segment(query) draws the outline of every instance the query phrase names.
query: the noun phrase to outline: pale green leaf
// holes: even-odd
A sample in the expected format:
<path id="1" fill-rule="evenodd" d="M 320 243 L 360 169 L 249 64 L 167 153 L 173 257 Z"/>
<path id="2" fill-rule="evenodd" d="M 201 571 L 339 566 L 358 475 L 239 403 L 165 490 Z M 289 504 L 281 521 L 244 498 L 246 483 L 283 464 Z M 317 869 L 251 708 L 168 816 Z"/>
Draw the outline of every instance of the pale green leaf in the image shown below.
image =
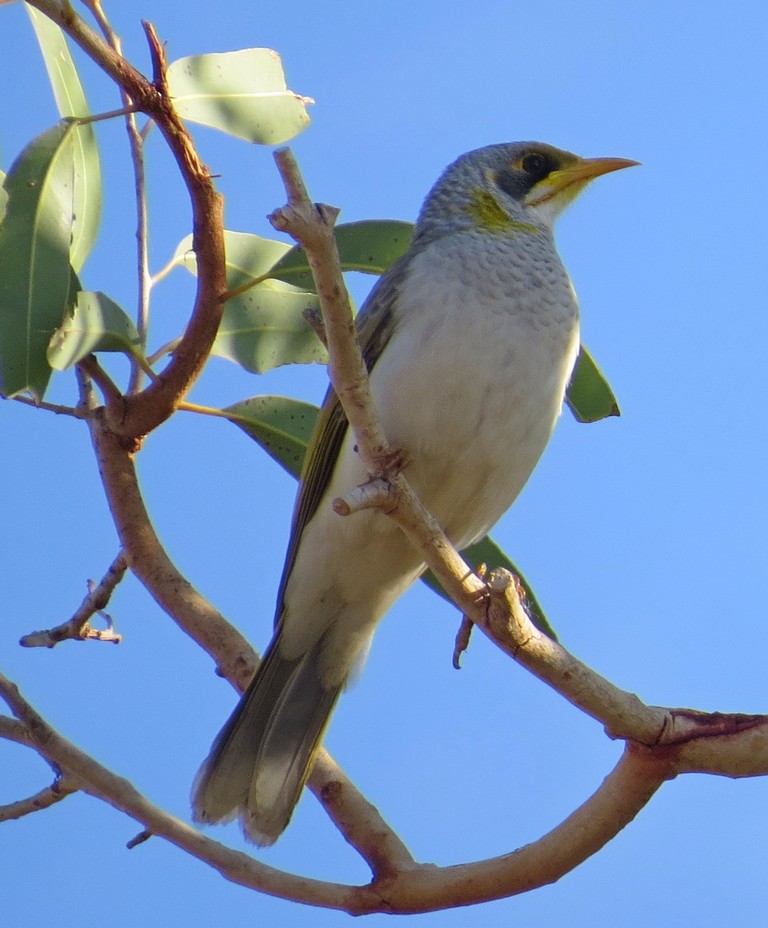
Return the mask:
<path id="1" fill-rule="evenodd" d="M 217 129 L 251 142 L 272 145 L 283 143 L 303 130 L 310 121 L 305 105 L 312 101 L 288 90 L 280 57 L 274 50 L 262 48 L 250 48 L 232 52 L 185 57 L 174 62 L 168 67 L 168 80 L 175 108 L 182 118 Z"/>
<path id="2" fill-rule="evenodd" d="M 263 238 L 253 234 L 225 230 L 225 241 L 228 288 L 234 289 L 252 281 L 274 278 L 310 290 L 315 288 L 304 250 L 297 246 L 291 247 L 282 242 Z M 408 248 L 413 232 L 413 224 L 395 220 L 370 220 L 338 225 L 334 231 L 342 269 L 380 275 Z M 196 274 L 196 257 L 192 247 L 192 236 L 188 235 L 179 244 L 168 266 L 181 265 L 192 273 Z"/>
<path id="3" fill-rule="evenodd" d="M 260 373 L 284 364 L 295 363 L 328 362 L 325 349 L 303 316 L 305 310 L 319 311 L 319 302 L 316 296 L 278 281 L 266 281 L 227 302 L 219 329 L 211 353 L 232 360 L 249 371 Z"/>
<path id="4" fill-rule="evenodd" d="M 73 172 L 72 121 L 64 120 L 32 141 L 14 163 L 4 183 L 8 198 L 5 218 L 0 228 L 0 388 L 7 397 L 27 390 L 42 399 L 52 371 L 45 357 L 51 334 L 61 323 L 70 293 L 71 270 L 69 257 L 73 211 Z"/>
<path id="5" fill-rule="evenodd" d="M 254 279 L 264 277 L 273 266 L 291 247 L 280 241 L 263 238 L 253 234 L 224 230 L 227 282 L 228 289 L 232 290 Z M 178 245 L 171 262 L 182 266 L 193 274 L 197 273 L 196 255 L 192 247 L 192 235 L 188 235 Z"/>
<path id="6" fill-rule="evenodd" d="M 258 396 L 234 404 L 224 409 L 234 423 L 260 444 L 265 451 L 290 474 L 298 479 L 308 443 L 313 431 L 318 412 L 317 406 L 290 398 L 278 396 Z"/>
<path id="7" fill-rule="evenodd" d="M 99 156 L 93 127 L 87 124 L 78 126 L 73 139 L 74 179 L 74 220 L 72 228 L 71 263 L 76 272 L 80 270 L 95 241 L 101 214 L 101 176 Z M 81 82 L 62 30 L 46 16 L 30 5 L 25 4 L 38 40 L 59 112 L 62 117 L 88 117 L 90 112 Z"/>
<path id="8" fill-rule="evenodd" d="M 414 227 L 412 223 L 395 220 L 365 220 L 336 226 L 334 232 L 342 270 L 360 272 L 380 275 L 408 249 L 413 233 Z M 310 289 L 314 288 L 311 271 L 304 250 L 296 245 L 285 253 L 269 272 L 269 276 Z"/>
<path id="9" fill-rule="evenodd" d="M 140 357 L 142 353 L 140 336 L 133 322 L 121 307 L 101 292 L 79 291 L 74 309 L 67 314 L 61 327 L 55 331 L 50 341 L 47 354 L 48 362 L 54 369 L 63 370 L 75 364 L 91 352 L 98 351 L 120 352 Z"/>
<path id="10" fill-rule="evenodd" d="M 619 406 L 610 386 L 589 352 L 582 345 L 566 395 L 566 402 L 578 422 L 591 423 L 608 417 L 620 415 Z"/>

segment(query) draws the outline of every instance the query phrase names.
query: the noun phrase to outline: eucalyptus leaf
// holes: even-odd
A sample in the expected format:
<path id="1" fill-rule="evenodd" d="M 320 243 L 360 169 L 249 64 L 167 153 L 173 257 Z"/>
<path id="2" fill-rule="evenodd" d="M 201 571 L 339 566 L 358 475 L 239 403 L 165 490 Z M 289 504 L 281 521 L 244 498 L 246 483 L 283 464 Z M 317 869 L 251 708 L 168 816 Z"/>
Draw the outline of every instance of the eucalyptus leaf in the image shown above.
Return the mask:
<path id="1" fill-rule="evenodd" d="M 312 404 L 281 396 L 257 396 L 234 404 L 224 409 L 234 423 L 260 444 L 265 451 L 291 475 L 298 480 L 307 446 L 312 434 L 318 413 L 318 408 Z"/>
<path id="2" fill-rule="evenodd" d="M 284 242 L 263 238 L 254 234 L 225 230 L 224 234 L 227 278 L 227 287 L 232 290 L 255 279 L 264 277 L 280 258 L 292 249 Z M 171 262 L 183 267 L 193 274 L 197 274 L 196 254 L 193 249 L 192 235 L 187 235 L 178 245 Z"/>
<path id="3" fill-rule="evenodd" d="M 224 230 L 228 287 L 233 290 L 251 281 L 272 278 L 314 291 L 314 283 L 304 250 L 297 246 L 291 247 L 282 242 L 247 233 Z M 406 251 L 413 233 L 413 224 L 396 220 L 368 220 L 337 225 L 334 232 L 343 271 L 357 271 L 379 275 Z M 196 257 L 192 247 L 192 235 L 187 235 L 179 244 L 168 266 L 179 265 L 196 275 Z"/>
<path id="4" fill-rule="evenodd" d="M 27 390 L 42 399 L 50 378 L 51 369 L 46 359 L 46 350 L 53 331 L 61 324 L 70 294 L 70 247 L 73 211 L 73 171 L 72 120 L 64 120 L 30 142 L 14 163 L 4 182 L 8 198 L 5 217 L 0 229 L 0 390 L 8 397 Z"/>
<path id="5" fill-rule="evenodd" d="M 99 156 L 94 129 L 90 124 L 78 125 L 73 138 L 74 180 L 74 219 L 72 227 L 71 264 L 76 271 L 80 270 L 96 239 L 101 213 L 101 174 Z M 90 112 L 80 79 L 63 32 L 54 22 L 29 4 L 24 4 L 33 26 L 43 57 L 59 112 L 62 117 L 88 117 Z"/>
<path id="6" fill-rule="evenodd" d="M 618 403 L 605 377 L 586 348 L 582 345 L 566 394 L 566 402 L 577 421 L 585 423 L 592 423 L 611 416 L 621 416 Z"/>
<path id="7" fill-rule="evenodd" d="M 337 225 L 334 232 L 342 270 L 380 275 L 408 249 L 415 227 L 412 223 L 395 220 L 366 220 Z M 269 272 L 269 276 L 310 289 L 315 289 L 311 272 L 304 250 L 298 245 L 286 252 Z"/>
<path id="8" fill-rule="evenodd" d="M 288 90 L 280 57 L 274 50 L 262 48 L 251 48 L 237 51 L 186 57 L 173 62 L 168 69 L 168 81 L 175 108 L 182 118 L 217 129 L 251 142 L 270 145 L 280 144 L 295 136 L 307 126 L 309 121 L 306 105 L 312 101 Z"/>
<path id="9" fill-rule="evenodd" d="M 63 370 L 75 364 L 93 351 L 120 352 L 138 357 L 142 356 L 141 339 L 133 322 L 120 306 L 102 292 L 79 291 L 74 307 L 67 315 L 62 326 L 53 333 L 47 351 L 48 362 L 54 369 Z"/>
<path id="10" fill-rule="evenodd" d="M 298 363 L 327 362 L 327 352 L 315 333 L 302 314 L 307 310 L 319 311 L 319 301 L 316 295 L 277 281 L 266 281 L 227 301 L 222 319 L 211 353 L 230 360 L 255 373 L 261 373 L 283 364 Z"/>

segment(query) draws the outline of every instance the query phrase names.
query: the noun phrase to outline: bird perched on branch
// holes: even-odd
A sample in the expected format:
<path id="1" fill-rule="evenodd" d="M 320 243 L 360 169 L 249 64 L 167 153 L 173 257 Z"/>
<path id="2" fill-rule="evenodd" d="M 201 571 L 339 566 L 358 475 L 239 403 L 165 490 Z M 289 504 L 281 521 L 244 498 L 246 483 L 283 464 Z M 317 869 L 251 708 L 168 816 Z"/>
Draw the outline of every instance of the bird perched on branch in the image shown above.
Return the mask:
<path id="1" fill-rule="evenodd" d="M 459 550 L 482 538 L 518 496 L 544 449 L 558 418 L 579 347 L 579 314 L 573 288 L 555 248 L 552 229 L 556 217 L 593 178 L 637 163 L 617 158 L 585 159 L 545 144 L 526 142 L 488 146 L 465 154 L 448 167 L 426 198 L 409 249 L 376 283 L 359 316 L 358 331 L 376 405 L 390 446 L 406 452 L 408 481 Z M 395 523 L 384 514 L 369 509 L 343 519 L 332 510 L 330 503 L 368 480 L 338 399 L 331 388 L 326 397 L 305 461 L 277 603 L 275 632 L 255 676 L 214 743 L 196 778 L 192 808 L 198 822 L 218 822 L 240 817 L 246 836 L 259 845 L 273 844 L 288 823 L 339 695 L 367 652 L 375 627 L 389 607 L 425 570 L 424 562 Z"/>

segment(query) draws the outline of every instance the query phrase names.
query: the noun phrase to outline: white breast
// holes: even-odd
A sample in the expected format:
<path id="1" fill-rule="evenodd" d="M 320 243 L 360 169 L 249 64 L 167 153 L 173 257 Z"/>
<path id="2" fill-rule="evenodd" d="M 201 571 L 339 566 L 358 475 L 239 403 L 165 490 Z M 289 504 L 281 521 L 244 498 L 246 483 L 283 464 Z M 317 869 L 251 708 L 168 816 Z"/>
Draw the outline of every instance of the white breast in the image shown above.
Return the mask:
<path id="1" fill-rule="evenodd" d="M 527 274 L 519 274 L 520 257 L 513 249 L 542 251 L 541 239 L 521 233 L 519 245 L 500 238 L 498 252 L 483 253 L 483 264 L 467 264 L 473 249 L 457 239 L 439 241 L 414 261 L 399 302 L 397 331 L 372 373 L 372 390 L 391 444 L 406 451 L 413 462 L 406 473 L 424 502 L 460 548 L 483 536 L 514 501 L 544 450 L 562 406 L 563 396 L 578 350 L 578 314 L 572 288 L 553 247 L 546 248 L 538 262 L 526 253 Z"/>

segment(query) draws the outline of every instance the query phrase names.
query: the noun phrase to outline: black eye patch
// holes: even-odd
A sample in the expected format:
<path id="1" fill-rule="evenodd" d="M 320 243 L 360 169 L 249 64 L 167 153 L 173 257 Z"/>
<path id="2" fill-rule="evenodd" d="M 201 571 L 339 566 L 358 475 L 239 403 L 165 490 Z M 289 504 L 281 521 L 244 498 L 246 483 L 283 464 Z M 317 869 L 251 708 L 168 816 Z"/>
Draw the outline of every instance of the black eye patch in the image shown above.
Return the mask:
<path id="1" fill-rule="evenodd" d="M 522 199 L 536 183 L 548 176 L 556 167 L 553 159 L 546 154 L 538 151 L 531 151 L 513 165 L 498 172 L 496 179 L 499 188 L 513 198 Z"/>

